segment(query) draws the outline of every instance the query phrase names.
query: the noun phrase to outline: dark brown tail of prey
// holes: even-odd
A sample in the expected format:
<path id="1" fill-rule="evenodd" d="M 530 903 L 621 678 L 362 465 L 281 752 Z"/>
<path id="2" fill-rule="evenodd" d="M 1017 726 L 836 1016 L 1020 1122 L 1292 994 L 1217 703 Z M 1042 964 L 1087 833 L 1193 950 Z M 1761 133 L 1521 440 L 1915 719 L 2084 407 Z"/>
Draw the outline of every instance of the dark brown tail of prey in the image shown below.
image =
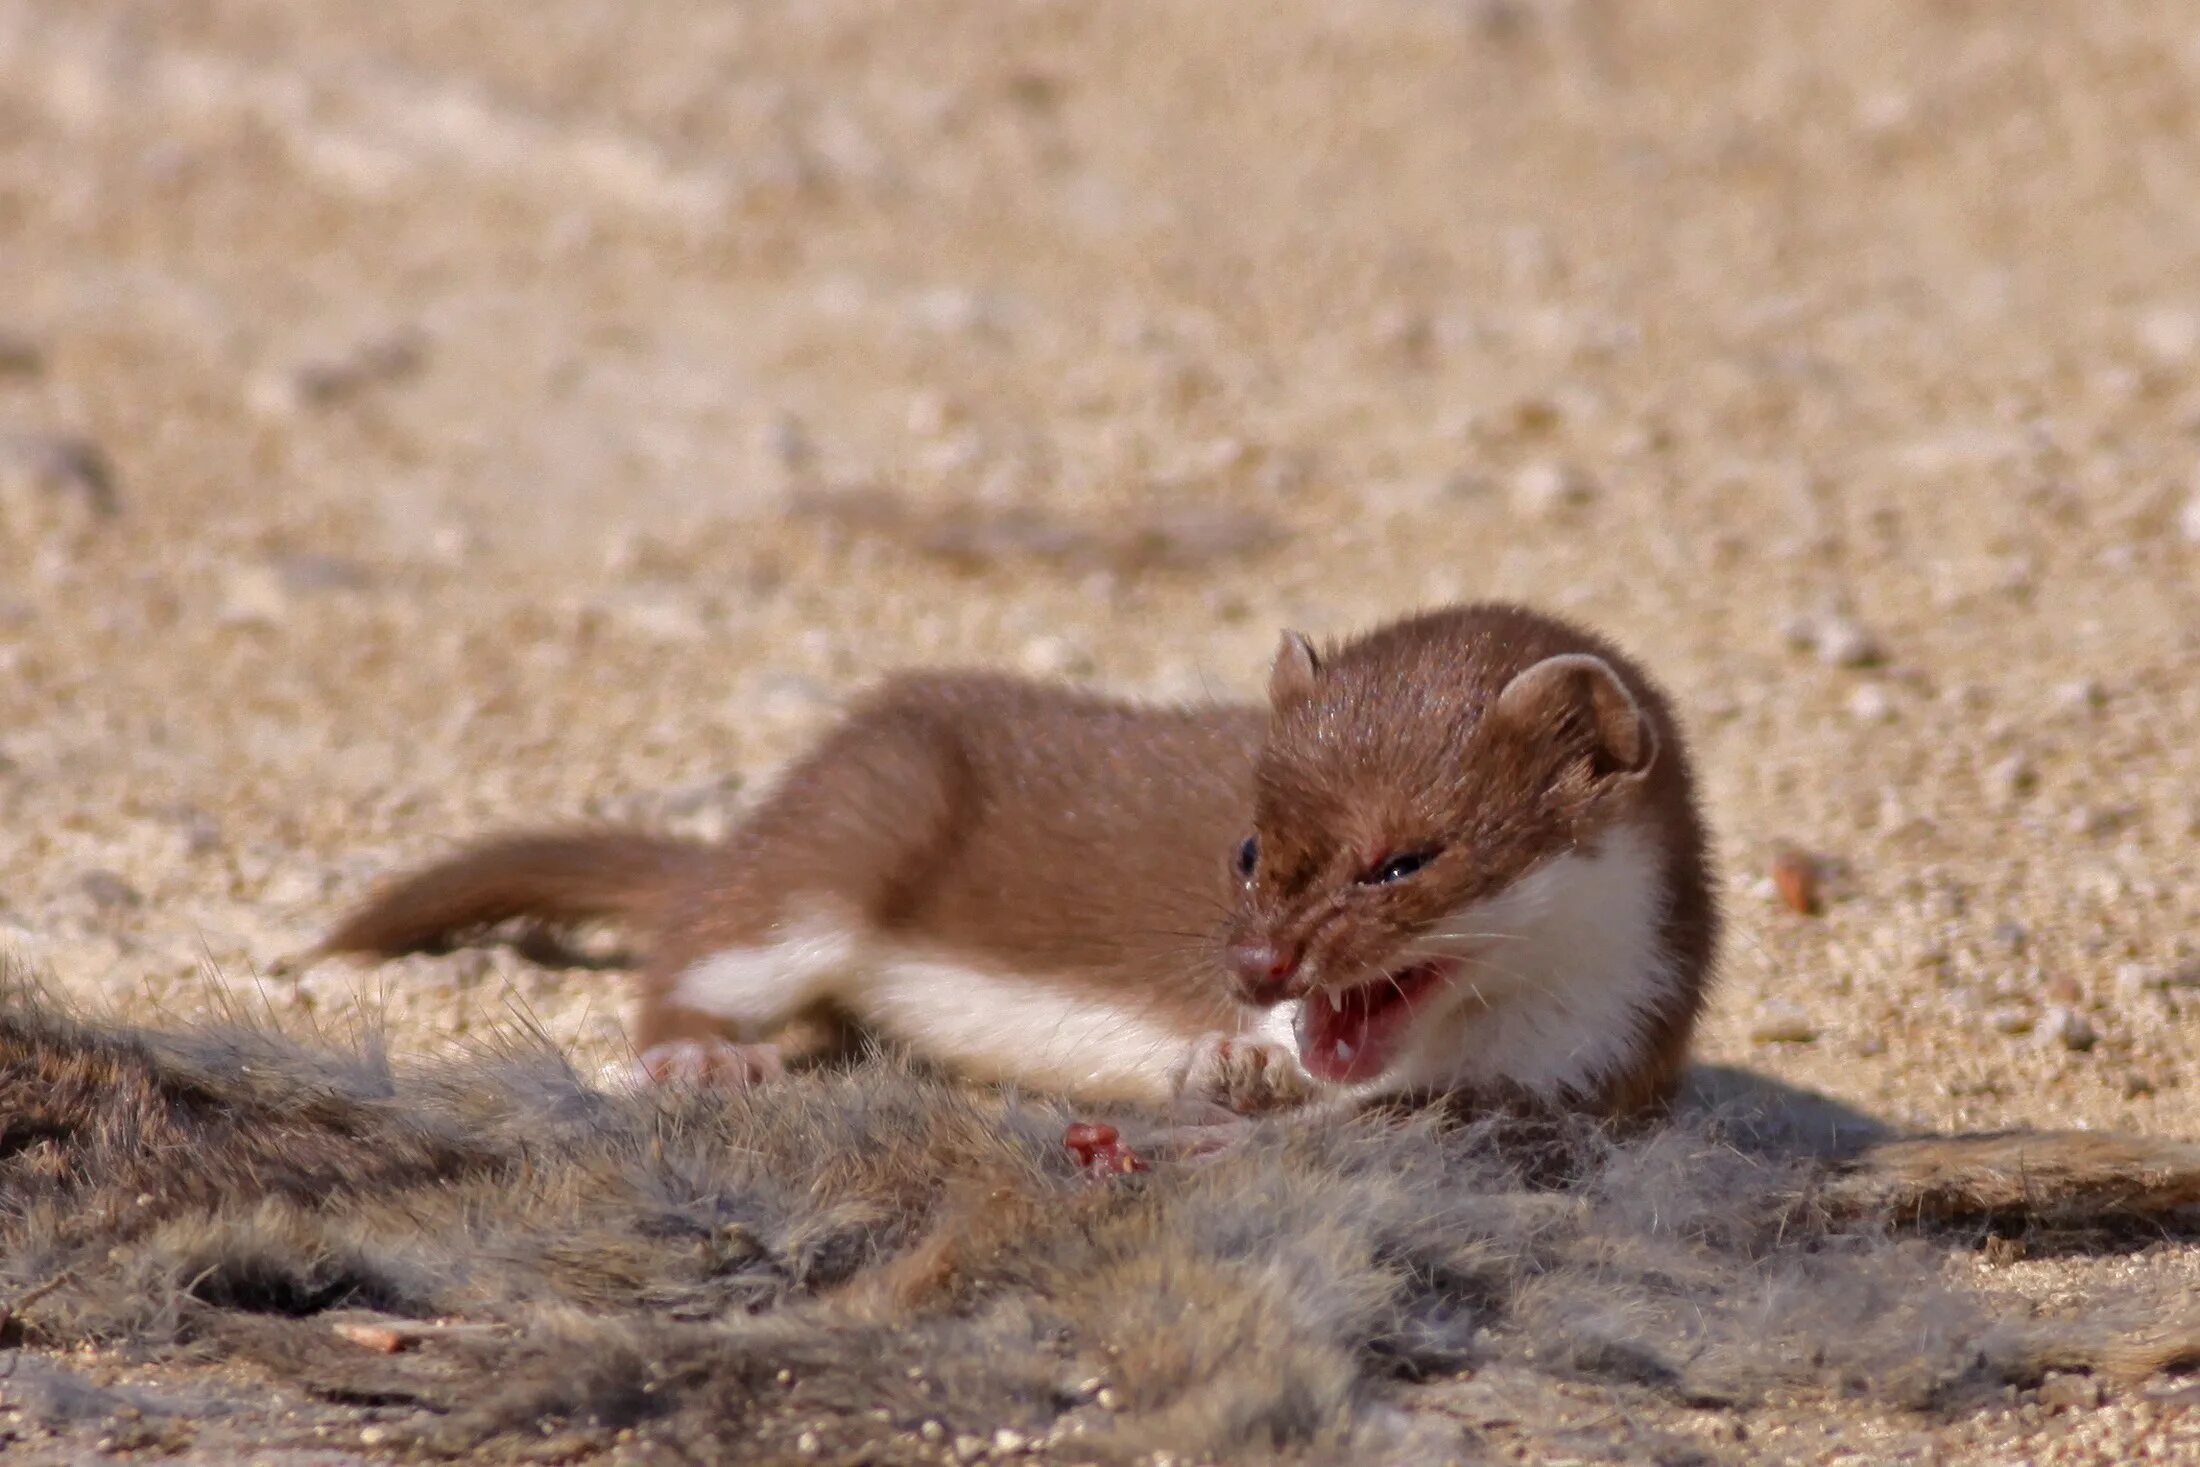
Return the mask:
<path id="1" fill-rule="evenodd" d="M 352 912 L 320 945 L 320 953 L 390 957 L 413 952 L 441 950 L 505 922 L 523 919 L 554 926 L 606 920 L 641 927 L 654 926 L 674 892 L 707 857 L 709 846 L 630 831 L 574 831 L 520 834 L 486 841 L 402 876 Z"/>

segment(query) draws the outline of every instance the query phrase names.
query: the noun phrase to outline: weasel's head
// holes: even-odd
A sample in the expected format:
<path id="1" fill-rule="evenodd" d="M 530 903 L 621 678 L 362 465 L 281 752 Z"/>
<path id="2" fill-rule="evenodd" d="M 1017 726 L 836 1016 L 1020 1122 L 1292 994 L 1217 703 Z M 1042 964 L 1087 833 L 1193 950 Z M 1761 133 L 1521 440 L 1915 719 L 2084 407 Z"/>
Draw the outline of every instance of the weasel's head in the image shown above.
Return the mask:
<path id="1" fill-rule="evenodd" d="M 1271 730 L 1256 769 L 1253 826 L 1230 857 L 1237 890 L 1225 959 L 1243 1000 L 1260 1006 L 1298 999 L 1296 1037 L 1302 1063 L 1317 1079 L 1382 1091 L 1453 1087 L 1475 1079 L 1511 1081 L 1537 1090 L 1583 1086 L 1624 1057 L 1606 1043 L 1633 1044 L 1636 997 L 1601 991 L 1654 980 L 1656 929 L 1666 903 L 1647 787 L 1661 756 L 1658 722 L 1613 659 L 1558 624 L 1516 613 L 1477 621 L 1410 620 L 1322 655 L 1301 635 L 1286 633 L 1270 675 Z"/>

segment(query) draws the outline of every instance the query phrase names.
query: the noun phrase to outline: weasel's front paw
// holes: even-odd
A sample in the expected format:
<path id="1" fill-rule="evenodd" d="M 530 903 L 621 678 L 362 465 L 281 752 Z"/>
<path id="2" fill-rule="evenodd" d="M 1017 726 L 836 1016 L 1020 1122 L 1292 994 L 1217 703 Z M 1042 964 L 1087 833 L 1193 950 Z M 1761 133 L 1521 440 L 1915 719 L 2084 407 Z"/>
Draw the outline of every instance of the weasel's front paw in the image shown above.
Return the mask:
<path id="1" fill-rule="evenodd" d="M 1216 1032 L 1198 1039 L 1174 1077 L 1178 1098 L 1217 1104 L 1242 1115 L 1298 1107 L 1314 1096 L 1315 1084 L 1301 1067 L 1293 1049 L 1282 1044 L 1243 1035 L 1230 1035 Z"/>
<path id="2" fill-rule="evenodd" d="M 737 1044 L 723 1039 L 673 1041 L 652 1046 L 630 1061 L 610 1067 L 602 1078 L 617 1088 L 637 1089 L 675 1084 L 731 1089 L 745 1088 L 783 1077 L 786 1068 L 777 1045 L 768 1043 Z"/>

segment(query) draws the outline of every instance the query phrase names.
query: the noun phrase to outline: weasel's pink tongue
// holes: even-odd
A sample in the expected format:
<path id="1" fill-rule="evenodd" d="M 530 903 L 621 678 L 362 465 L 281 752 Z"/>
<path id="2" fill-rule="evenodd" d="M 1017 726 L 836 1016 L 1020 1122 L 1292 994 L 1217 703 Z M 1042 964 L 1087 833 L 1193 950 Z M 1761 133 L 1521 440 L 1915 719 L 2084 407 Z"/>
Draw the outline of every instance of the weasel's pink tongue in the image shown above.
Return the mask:
<path id="1" fill-rule="evenodd" d="M 1316 1078 L 1333 1083 L 1351 1084 L 1375 1077 L 1387 1069 L 1404 1038 L 1416 1003 L 1443 980 L 1443 971 L 1439 963 L 1422 963 L 1344 991 L 1311 993 L 1302 1002 L 1295 1032 L 1302 1065 Z"/>

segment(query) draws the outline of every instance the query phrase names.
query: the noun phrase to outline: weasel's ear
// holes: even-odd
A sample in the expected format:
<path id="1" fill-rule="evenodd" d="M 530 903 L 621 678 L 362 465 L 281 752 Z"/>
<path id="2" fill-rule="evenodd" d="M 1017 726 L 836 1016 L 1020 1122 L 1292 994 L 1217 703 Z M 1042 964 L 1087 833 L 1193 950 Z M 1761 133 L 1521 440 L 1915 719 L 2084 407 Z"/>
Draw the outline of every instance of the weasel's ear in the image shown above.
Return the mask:
<path id="1" fill-rule="evenodd" d="M 1311 641 L 1302 633 L 1286 630 L 1282 636 L 1272 664 L 1268 691 L 1271 706 L 1281 708 L 1302 700 L 1312 693 L 1319 661 Z"/>
<path id="2" fill-rule="evenodd" d="M 1598 773 L 1638 776 L 1649 770 L 1657 754 L 1657 734 L 1638 702 L 1606 660 L 1592 654 L 1561 654 L 1542 660 L 1516 675 L 1499 694 L 1493 713 L 1517 727 L 1538 733 L 1559 734 L 1571 726 L 1585 731 L 1593 738 Z"/>

